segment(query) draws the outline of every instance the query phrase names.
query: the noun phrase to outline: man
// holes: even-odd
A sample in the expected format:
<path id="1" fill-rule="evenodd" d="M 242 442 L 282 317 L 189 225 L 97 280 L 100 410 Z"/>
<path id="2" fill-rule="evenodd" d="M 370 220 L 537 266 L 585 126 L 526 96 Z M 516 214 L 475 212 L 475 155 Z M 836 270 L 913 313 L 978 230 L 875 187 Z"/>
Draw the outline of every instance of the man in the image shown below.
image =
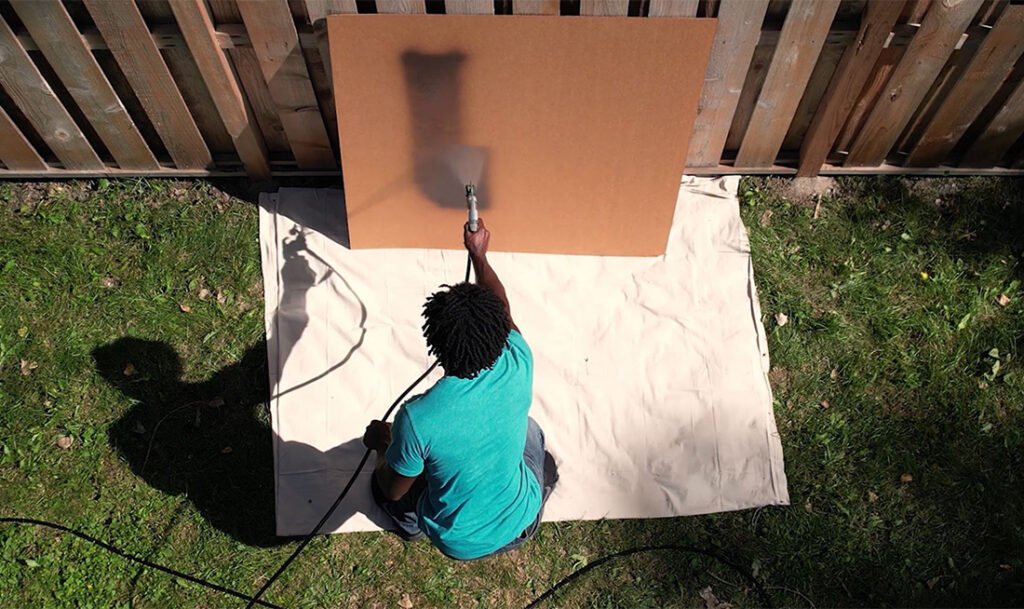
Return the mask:
<path id="1" fill-rule="evenodd" d="M 478 282 L 446 286 L 426 299 L 423 329 L 429 352 L 437 357 L 446 375 L 423 394 L 407 401 L 397 412 L 393 426 L 372 420 L 362 440 L 367 447 L 377 451 L 378 461 L 371 484 L 375 501 L 390 515 L 401 537 L 409 542 L 426 535 L 441 552 L 454 559 L 471 560 L 513 550 L 534 535 L 539 525 L 542 508 L 557 479 L 550 456 L 544 452 L 544 433 L 528 415 L 532 392 L 533 355 L 511 317 L 505 290 L 486 257 L 490 234 L 481 219 L 477 232 L 464 231 L 464 239 Z"/>

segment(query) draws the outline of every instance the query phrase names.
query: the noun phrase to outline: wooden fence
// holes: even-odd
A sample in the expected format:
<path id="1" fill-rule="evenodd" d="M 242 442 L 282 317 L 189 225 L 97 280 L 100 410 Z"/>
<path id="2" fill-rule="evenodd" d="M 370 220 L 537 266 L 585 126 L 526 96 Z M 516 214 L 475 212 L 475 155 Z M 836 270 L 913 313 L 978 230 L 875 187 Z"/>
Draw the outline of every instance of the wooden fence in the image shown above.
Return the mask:
<path id="1" fill-rule="evenodd" d="M 0 0 L 0 177 L 124 176 L 336 174 L 340 171 L 336 121 L 322 19 L 331 13 L 461 13 L 718 17 L 719 24 L 689 151 L 689 173 L 769 173 L 811 175 L 822 173 L 1024 173 L 1024 5 L 1001 0 L 371 0 Z"/>

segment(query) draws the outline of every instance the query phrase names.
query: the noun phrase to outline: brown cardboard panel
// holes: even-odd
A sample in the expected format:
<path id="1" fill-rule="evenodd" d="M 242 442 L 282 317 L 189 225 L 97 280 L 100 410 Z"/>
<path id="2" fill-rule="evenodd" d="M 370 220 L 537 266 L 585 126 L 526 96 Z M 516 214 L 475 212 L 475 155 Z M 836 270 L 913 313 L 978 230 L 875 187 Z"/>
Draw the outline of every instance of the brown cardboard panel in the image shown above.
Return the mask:
<path id="1" fill-rule="evenodd" d="M 492 232 L 492 250 L 548 253 L 649 256 L 664 253 L 716 20 L 675 18 L 648 19 L 603 17 L 338 15 L 327 18 L 349 228 L 352 248 L 413 247 L 459 248 L 465 215 L 464 183 L 477 183 L 481 215 Z"/>

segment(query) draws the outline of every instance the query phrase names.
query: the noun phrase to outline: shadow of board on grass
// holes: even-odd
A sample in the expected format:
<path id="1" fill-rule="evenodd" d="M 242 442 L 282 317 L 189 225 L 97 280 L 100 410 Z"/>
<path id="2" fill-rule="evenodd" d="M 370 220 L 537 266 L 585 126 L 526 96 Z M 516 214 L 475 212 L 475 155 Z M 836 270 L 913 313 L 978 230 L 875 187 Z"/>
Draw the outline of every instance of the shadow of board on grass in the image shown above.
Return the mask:
<path id="1" fill-rule="evenodd" d="M 224 367 L 202 383 L 182 382 L 182 362 L 176 351 L 165 342 L 125 337 L 94 349 L 92 354 L 97 373 L 124 395 L 136 401 L 108 430 L 108 442 L 139 478 L 162 492 L 188 499 L 210 525 L 245 545 L 267 547 L 288 543 L 289 539 L 275 535 L 275 512 L 273 435 L 266 406 L 269 400 L 266 342 L 262 340 L 250 347 L 239 361 Z M 362 454 L 361 440 L 356 437 L 325 452 L 298 442 L 287 449 L 291 455 L 307 449 L 306 461 L 321 460 L 327 462 L 337 459 L 340 452 Z M 356 507 L 343 503 L 327 525 L 341 524 L 355 513 Z"/>

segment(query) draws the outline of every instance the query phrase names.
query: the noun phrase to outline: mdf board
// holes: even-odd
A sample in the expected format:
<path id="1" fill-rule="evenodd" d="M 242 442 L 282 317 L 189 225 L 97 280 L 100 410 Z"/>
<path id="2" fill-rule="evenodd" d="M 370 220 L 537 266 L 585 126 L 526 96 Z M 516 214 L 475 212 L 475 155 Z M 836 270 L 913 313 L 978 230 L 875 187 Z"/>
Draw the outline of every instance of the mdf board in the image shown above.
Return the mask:
<path id="1" fill-rule="evenodd" d="M 464 184 L 477 183 L 482 216 L 492 232 L 492 250 L 572 254 L 652 256 L 664 252 L 715 25 L 715 20 L 668 18 L 663 19 L 453 16 L 342 15 L 327 17 L 351 247 L 461 248 L 465 211 Z"/>

